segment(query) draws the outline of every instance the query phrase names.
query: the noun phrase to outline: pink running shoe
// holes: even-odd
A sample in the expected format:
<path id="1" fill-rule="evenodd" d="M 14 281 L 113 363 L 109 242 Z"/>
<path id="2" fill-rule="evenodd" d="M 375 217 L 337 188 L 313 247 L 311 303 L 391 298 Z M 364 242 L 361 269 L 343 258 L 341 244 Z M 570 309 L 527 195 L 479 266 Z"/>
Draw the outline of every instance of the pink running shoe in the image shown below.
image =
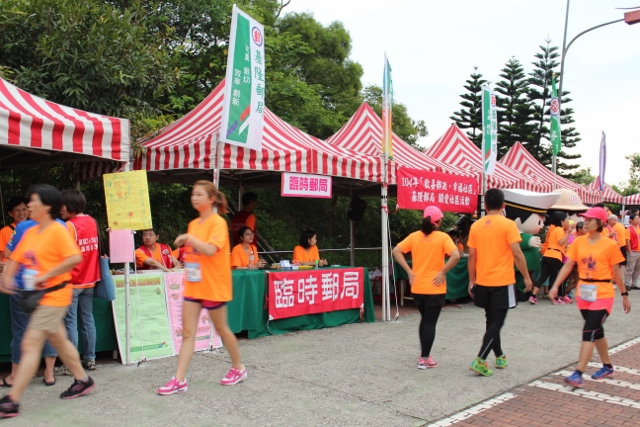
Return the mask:
<path id="1" fill-rule="evenodd" d="M 163 395 L 169 395 L 173 394 L 187 391 L 188 387 L 187 381 L 181 382 L 174 377 L 162 387 L 159 387 L 157 390 L 158 394 Z"/>
<path id="2" fill-rule="evenodd" d="M 425 369 L 436 368 L 439 364 L 430 356 L 426 358 L 419 358 L 418 363 L 418 369 Z"/>
<path id="3" fill-rule="evenodd" d="M 565 297 L 562 297 L 564 302 L 567 304 L 569 304 L 573 303 L 573 302 L 572 298 L 567 295 L 563 296 Z"/>
<path id="4" fill-rule="evenodd" d="M 559 297 L 553 300 L 552 299 L 552 304 L 555 305 L 565 305 L 565 303 L 563 299 L 563 297 Z"/>
<path id="5" fill-rule="evenodd" d="M 530 304 L 537 305 L 538 303 L 538 301 L 536 297 L 535 296 L 531 296 L 528 300 L 528 301 Z"/>
<path id="6" fill-rule="evenodd" d="M 226 375 L 219 383 L 226 386 L 231 385 L 235 385 L 243 381 L 248 377 L 247 373 L 246 368 L 243 367 L 243 369 L 239 370 L 235 368 L 231 368 Z"/>

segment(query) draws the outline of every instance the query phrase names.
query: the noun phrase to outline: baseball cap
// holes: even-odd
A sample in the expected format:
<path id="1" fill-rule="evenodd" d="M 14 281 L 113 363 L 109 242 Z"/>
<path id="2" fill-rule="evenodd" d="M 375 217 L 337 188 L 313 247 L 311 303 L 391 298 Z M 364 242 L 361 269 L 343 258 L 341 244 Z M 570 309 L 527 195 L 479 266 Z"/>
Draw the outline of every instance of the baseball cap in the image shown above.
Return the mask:
<path id="1" fill-rule="evenodd" d="M 603 208 L 599 207 L 593 207 L 589 209 L 584 213 L 579 215 L 585 218 L 593 218 L 598 219 L 604 222 L 606 222 L 607 221 L 609 216 Z"/>
<path id="2" fill-rule="evenodd" d="M 435 223 L 441 219 L 442 219 L 443 215 L 442 211 L 437 207 L 435 206 L 427 206 L 424 210 L 423 214 L 423 218 L 430 216 L 431 221 L 435 226 Z"/>

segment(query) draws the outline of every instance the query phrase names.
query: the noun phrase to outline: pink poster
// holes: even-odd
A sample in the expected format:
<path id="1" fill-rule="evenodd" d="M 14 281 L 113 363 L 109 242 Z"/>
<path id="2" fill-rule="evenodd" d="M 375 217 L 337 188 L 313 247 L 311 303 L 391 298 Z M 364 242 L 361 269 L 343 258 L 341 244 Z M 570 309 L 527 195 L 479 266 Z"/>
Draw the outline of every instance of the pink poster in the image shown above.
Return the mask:
<path id="1" fill-rule="evenodd" d="M 179 353 L 182 342 L 182 299 L 184 272 L 174 272 L 164 273 L 164 279 L 166 290 L 169 320 L 175 350 L 176 354 Z M 209 347 L 210 337 L 210 323 L 208 313 L 204 308 L 201 313 L 197 328 L 195 343 L 195 351 L 205 350 Z M 212 342 L 214 348 L 218 348 L 222 347 L 221 338 L 215 332 L 214 328 L 214 337 Z"/>

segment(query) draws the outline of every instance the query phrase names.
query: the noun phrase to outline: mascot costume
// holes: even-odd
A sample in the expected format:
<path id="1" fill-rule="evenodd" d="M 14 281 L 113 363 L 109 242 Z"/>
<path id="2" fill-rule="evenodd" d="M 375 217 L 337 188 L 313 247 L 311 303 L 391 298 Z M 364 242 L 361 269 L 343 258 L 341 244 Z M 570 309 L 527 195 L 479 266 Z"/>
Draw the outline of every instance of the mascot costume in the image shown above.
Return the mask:
<path id="1" fill-rule="evenodd" d="M 505 198 L 505 216 L 515 222 L 521 234 L 522 240 L 520 246 L 527 262 L 527 268 L 530 274 L 534 271 L 541 269 L 540 252 L 541 241 L 540 237 L 536 236 L 544 226 L 544 216 L 549 208 L 555 204 L 562 196 L 556 193 L 537 193 L 524 190 L 511 190 L 505 189 L 503 191 Z M 522 274 L 516 268 L 516 292 L 518 301 L 526 301 L 525 286 Z"/>

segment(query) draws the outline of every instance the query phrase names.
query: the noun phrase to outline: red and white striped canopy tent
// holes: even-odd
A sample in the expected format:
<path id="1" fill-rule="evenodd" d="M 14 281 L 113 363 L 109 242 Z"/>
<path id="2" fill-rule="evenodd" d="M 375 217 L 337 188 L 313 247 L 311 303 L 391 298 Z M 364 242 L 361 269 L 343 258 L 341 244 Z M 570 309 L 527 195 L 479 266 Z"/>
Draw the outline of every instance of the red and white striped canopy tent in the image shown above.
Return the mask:
<path id="1" fill-rule="evenodd" d="M 640 205 L 640 194 L 633 194 L 635 195 L 630 195 L 623 198 L 623 204 L 626 206 L 635 206 Z"/>
<path id="2" fill-rule="evenodd" d="M 380 159 L 333 146 L 307 134 L 285 122 L 266 108 L 262 149 L 258 151 L 224 143 L 220 164 L 221 169 L 260 171 L 291 172 L 310 173 L 375 182 L 380 182 L 381 170 Z M 145 169 L 149 171 L 163 171 L 179 169 L 213 169 L 213 164 L 216 136 L 221 127 L 224 80 L 193 110 L 180 119 L 162 129 L 157 136 L 142 142 L 146 150 L 145 155 L 134 160 L 134 169 Z"/>
<path id="3" fill-rule="evenodd" d="M 537 161 L 526 149 L 520 142 L 516 142 L 502 158 L 499 162 L 523 174 L 531 179 L 536 179 L 553 184 L 555 179 L 556 188 L 565 188 L 576 192 L 581 198 L 584 203 L 591 204 L 599 202 L 599 195 L 582 185 L 573 182 L 560 176 L 556 176 L 548 169 Z"/>
<path id="4" fill-rule="evenodd" d="M 129 161 L 129 121 L 87 112 L 60 105 L 30 94 L 0 78 L 0 158 L 4 160 L 10 157 L 11 161 L 2 161 L 2 166 L 19 167 L 67 162 L 84 162 L 93 161 L 97 158 L 122 162 Z"/>
<path id="5" fill-rule="evenodd" d="M 341 147 L 357 152 L 377 157 L 381 157 L 382 121 L 367 103 L 363 103 L 353 115 L 338 132 L 328 138 L 327 142 L 333 145 Z M 397 167 L 402 167 L 454 174 L 464 176 L 474 176 L 463 170 L 449 165 L 427 156 L 409 145 L 393 133 L 393 160 L 388 163 L 388 170 L 387 183 L 396 185 L 396 173 Z"/>
<path id="6" fill-rule="evenodd" d="M 609 185 L 605 184 L 603 192 L 600 192 L 599 188 L 598 177 L 586 187 L 596 192 L 600 195 L 603 202 L 622 204 L 623 200 L 623 196 L 614 191 Z"/>
<path id="7" fill-rule="evenodd" d="M 452 124 L 448 130 L 430 147 L 424 153 L 445 163 L 473 172 L 481 185 L 483 168 L 481 157 L 481 151 L 456 124 Z M 502 164 L 497 163 L 493 174 L 487 176 L 487 188 L 520 189 L 541 192 L 551 191 L 551 185 L 525 176 Z"/>

